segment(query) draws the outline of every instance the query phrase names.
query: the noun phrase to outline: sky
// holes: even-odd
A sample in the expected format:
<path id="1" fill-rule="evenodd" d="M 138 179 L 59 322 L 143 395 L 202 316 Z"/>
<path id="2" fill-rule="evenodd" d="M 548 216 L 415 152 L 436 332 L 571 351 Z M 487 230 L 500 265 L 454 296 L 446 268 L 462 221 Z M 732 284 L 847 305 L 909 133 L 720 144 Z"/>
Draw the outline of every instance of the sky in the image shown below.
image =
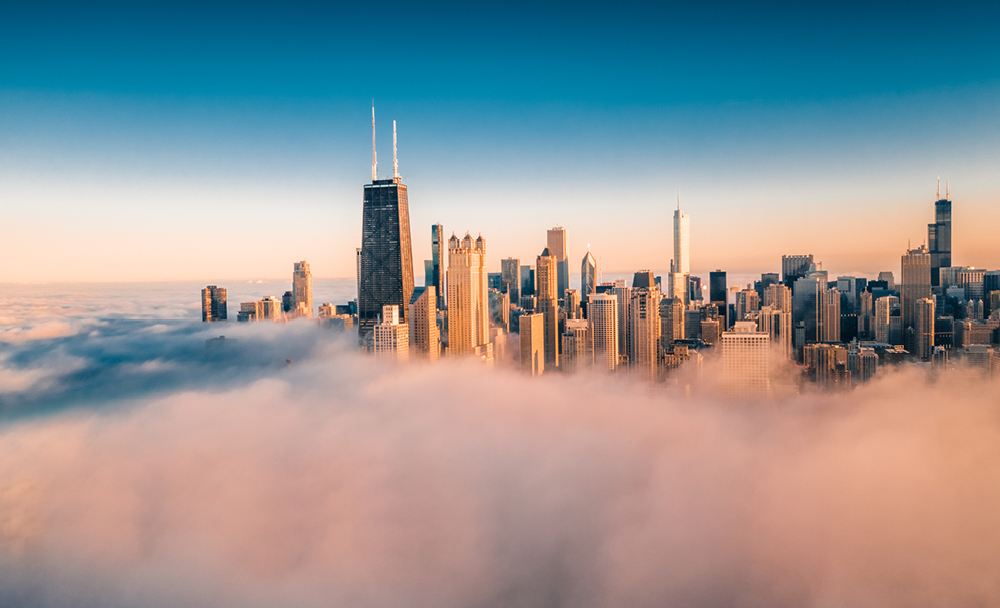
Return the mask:
<path id="1" fill-rule="evenodd" d="M 640 4 L 406 4 L 182 3 L 24 4 L 7 7 L 0 28 L 0 240 L 5 244 L 0 282 L 97 282 L 182 280 L 215 283 L 288 277 L 295 261 L 307 259 L 318 278 L 353 278 L 355 248 L 360 245 L 362 185 L 370 180 L 372 99 L 376 106 L 380 176 L 391 175 L 391 120 L 398 123 L 400 173 L 408 186 L 416 276 L 430 253 L 429 225 L 443 222 L 446 232 L 484 234 L 493 270 L 505 256 L 531 260 L 544 249 L 546 228 L 565 226 L 574 264 L 590 247 L 606 272 L 667 271 L 672 252 L 670 218 L 678 197 L 691 220 L 691 263 L 696 274 L 719 268 L 742 274 L 778 271 L 782 254 L 812 253 L 833 274 L 869 275 L 898 268 L 901 252 L 924 241 L 938 177 L 950 181 L 954 210 L 954 264 L 1000 268 L 995 236 L 1000 220 L 1000 49 L 992 26 L 1000 16 L 995 2 L 943 7 L 919 3 Z"/>

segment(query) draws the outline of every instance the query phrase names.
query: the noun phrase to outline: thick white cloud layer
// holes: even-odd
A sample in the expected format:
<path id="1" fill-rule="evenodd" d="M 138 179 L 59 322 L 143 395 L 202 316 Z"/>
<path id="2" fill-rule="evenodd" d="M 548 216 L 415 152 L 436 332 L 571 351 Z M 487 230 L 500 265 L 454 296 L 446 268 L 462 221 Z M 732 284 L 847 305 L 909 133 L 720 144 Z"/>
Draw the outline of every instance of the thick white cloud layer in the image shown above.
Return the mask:
<path id="1" fill-rule="evenodd" d="M 1000 598 L 1000 418 L 996 384 L 959 373 L 932 378 L 905 367 L 853 391 L 826 395 L 812 391 L 771 405 L 728 403 L 704 393 L 621 378 L 549 375 L 538 379 L 461 361 L 393 367 L 357 355 L 351 336 L 341 337 L 310 324 L 199 324 L 187 289 L 171 294 L 148 293 L 135 301 L 42 294 L 28 305 L 7 307 L 0 347 L 0 606 L 104 607 L 147 606 L 435 606 L 983 606 Z M 710 364 L 695 386 L 712 384 Z M 205 343 L 224 332 L 224 345 Z"/>
<path id="2" fill-rule="evenodd" d="M 0 606 L 720 606 L 986 606 L 1000 596 L 1000 423 L 994 386 L 943 379 L 929 385 L 919 373 L 906 370 L 844 395 L 811 395 L 773 406 L 746 407 L 605 378 L 531 378 L 462 362 L 386 368 L 334 345 L 265 379 L 226 388 L 179 389 L 99 408 L 85 407 L 5 423 L 0 439 Z"/>

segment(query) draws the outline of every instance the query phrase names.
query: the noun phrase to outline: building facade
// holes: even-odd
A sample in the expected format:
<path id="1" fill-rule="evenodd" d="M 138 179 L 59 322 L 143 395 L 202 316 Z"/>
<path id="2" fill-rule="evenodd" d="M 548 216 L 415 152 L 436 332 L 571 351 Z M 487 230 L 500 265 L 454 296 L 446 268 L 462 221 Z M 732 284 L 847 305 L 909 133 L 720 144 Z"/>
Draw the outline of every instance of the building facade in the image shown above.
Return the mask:
<path id="1" fill-rule="evenodd" d="M 227 294 L 227 290 L 213 285 L 205 287 L 202 291 L 202 318 L 203 322 L 211 322 L 226 321 L 228 313 Z"/>
<path id="2" fill-rule="evenodd" d="M 489 331 L 490 319 L 487 280 L 486 245 L 481 235 L 474 241 L 468 232 L 461 241 L 453 234 L 449 241 L 449 263 L 446 276 L 448 311 L 448 355 L 476 356 L 490 362 L 493 360 Z"/>

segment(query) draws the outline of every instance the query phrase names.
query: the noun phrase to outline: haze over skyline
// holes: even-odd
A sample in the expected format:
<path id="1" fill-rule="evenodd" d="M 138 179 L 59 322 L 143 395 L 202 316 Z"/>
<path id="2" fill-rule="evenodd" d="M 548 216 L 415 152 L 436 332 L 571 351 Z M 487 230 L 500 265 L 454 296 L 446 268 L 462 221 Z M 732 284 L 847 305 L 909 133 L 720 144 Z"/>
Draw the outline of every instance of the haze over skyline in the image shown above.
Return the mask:
<path id="1" fill-rule="evenodd" d="M 691 223 L 692 272 L 723 268 L 734 274 L 778 270 L 782 254 L 811 253 L 835 274 L 896 270 L 908 241 L 919 245 L 932 218 L 935 178 L 950 179 L 955 218 L 954 264 L 1000 267 L 1000 253 L 991 245 L 1000 217 L 1000 116 L 1000 50 L 989 30 L 1000 9 L 984 2 L 941 11 L 913 5 L 791 6 L 763 10 L 727 4 L 711 8 L 623 6 L 619 9 L 440 6 L 425 10 L 385 5 L 376 13 L 340 7 L 286 11 L 254 4 L 170 11 L 128 6 L 12 8 L 0 31 L 0 186 L 4 212 L 0 237 L 8 246 L 0 282 L 176 280 L 225 280 L 285 277 L 293 260 L 309 259 L 317 277 L 353 277 L 361 224 L 362 185 L 370 179 L 369 105 L 375 97 L 381 175 L 391 175 L 391 120 L 398 121 L 400 171 L 409 188 L 415 274 L 421 282 L 420 260 L 430 258 L 430 224 L 443 222 L 446 233 L 483 232 L 493 272 L 505 256 L 533 259 L 544 246 L 545 228 L 565 226 L 574 270 L 589 244 L 607 273 L 648 268 L 665 274 L 671 255 L 670 218 L 677 188 Z"/>

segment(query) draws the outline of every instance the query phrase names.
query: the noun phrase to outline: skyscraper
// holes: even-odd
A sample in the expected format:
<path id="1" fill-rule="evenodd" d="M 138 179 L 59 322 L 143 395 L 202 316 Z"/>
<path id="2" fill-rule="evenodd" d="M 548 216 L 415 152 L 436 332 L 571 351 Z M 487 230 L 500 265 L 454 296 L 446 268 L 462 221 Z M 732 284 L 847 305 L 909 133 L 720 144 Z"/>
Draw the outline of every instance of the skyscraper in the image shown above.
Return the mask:
<path id="1" fill-rule="evenodd" d="M 770 285 L 765 289 L 763 301 L 763 306 L 769 306 L 777 310 L 784 312 L 792 312 L 792 292 L 791 288 L 783 284 L 779 283 Z"/>
<path id="2" fill-rule="evenodd" d="M 901 258 L 902 272 L 901 276 L 900 297 L 902 312 L 902 327 L 904 336 L 912 335 L 911 331 L 916 325 L 916 304 L 918 300 L 931 297 L 931 256 L 926 247 L 922 246 L 908 251 Z M 906 344 L 911 352 L 915 351 L 915 344 Z"/>
<path id="3" fill-rule="evenodd" d="M 595 293 L 591 297 L 588 309 L 588 326 L 593 346 L 594 363 L 596 368 L 611 371 L 616 369 L 619 357 L 618 318 L 618 297 L 611 293 Z"/>
<path id="4" fill-rule="evenodd" d="M 569 288 L 569 265 L 567 252 L 568 248 L 567 237 L 565 229 L 558 226 L 547 231 L 547 248 L 552 256 L 556 258 L 557 289 L 556 294 L 556 300 L 563 299 L 565 290 Z"/>
<path id="5" fill-rule="evenodd" d="M 541 314 L 535 313 L 533 314 L 522 314 L 519 319 L 520 364 L 522 369 L 528 372 L 533 376 L 541 375 L 544 371 L 545 367 L 544 342 L 544 321 Z"/>
<path id="6" fill-rule="evenodd" d="M 587 304 L 591 295 L 595 293 L 597 282 L 597 263 L 592 253 L 588 250 L 582 261 L 581 268 L 581 303 Z"/>
<path id="7" fill-rule="evenodd" d="M 440 334 L 437 324 L 437 294 L 434 286 L 416 287 L 412 295 L 408 312 L 410 339 L 412 346 L 413 353 L 418 356 L 427 358 L 431 361 L 436 361 L 440 355 Z"/>
<path id="8" fill-rule="evenodd" d="M 446 307 L 446 291 L 444 281 L 444 252 L 445 240 L 443 236 L 443 224 L 433 224 L 431 227 L 431 244 L 432 248 L 431 271 L 431 282 L 425 284 L 428 286 L 434 286 L 438 299 L 436 306 L 439 310 Z"/>
<path id="9" fill-rule="evenodd" d="M 726 271 L 717 270 L 710 273 L 710 303 L 717 306 L 719 315 L 722 322 L 722 330 L 728 329 L 728 292 Z"/>
<path id="10" fill-rule="evenodd" d="M 659 308 L 660 294 L 656 286 L 634 286 L 631 293 L 630 312 L 630 328 L 631 342 L 630 363 L 643 377 L 656 381 L 658 368 L 661 332 Z M 642 273 L 636 273 L 637 279 Z"/>
<path id="11" fill-rule="evenodd" d="M 511 303 L 519 303 L 521 292 L 521 268 L 519 259 L 513 258 L 508 258 L 501 261 L 501 292 L 509 294 Z"/>
<path id="12" fill-rule="evenodd" d="M 588 321 L 583 319 L 567 319 L 565 332 L 561 336 L 561 347 L 560 368 L 563 372 L 571 373 L 593 366 L 593 349 L 589 332 Z"/>
<path id="13" fill-rule="evenodd" d="M 449 264 L 446 277 L 446 284 L 448 292 L 448 355 L 474 355 L 490 363 L 493 359 L 489 331 L 489 305 L 487 283 L 486 246 L 481 234 L 474 242 L 467 232 L 461 243 L 454 234 L 449 240 Z"/>
<path id="14" fill-rule="evenodd" d="M 202 318 L 203 322 L 214 322 L 227 320 L 227 294 L 226 289 L 212 285 L 207 287 L 202 290 Z"/>
<path id="15" fill-rule="evenodd" d="M 951 267 L 951 256 L 952 216 L 950 194 L 950 188 L 946 186 L 946 194 L 944 198 L 940 197 L 940 177 L 938 181 L 937 198 L 935 205 L 935 222 L 928 225 L 928 248 L 931 258 L 931 286 L 940 286 L 940 268 Z"/>
<path id="16" fill-rule="evenodd" d="M 382 321 L 376 324 L 373 330 L 373 351 L 377 358 L 392 361 L 403 362 L 408 360 L 410 339 L 407 324 L 401 322 L 398 305 L 386 305 L 383 310 Z"/>
<path id="17" fill-rule="evenodd" d="M 414 280 L 407 189 L 396 172 L 391 179 L 377 179 L 377 157 L 375 151 L 375 124 L 373 107 L 372 120 L 373 154 L 372 183 L 364 185 L 363 226 L 360 260 L 358 310 L 359 334 L 362 338 L 372 331 L 385 305 L 395 305 L 402 311 L 408 306 L 414 287 Z M 396 166 L 394 145 L 394 167 Z"/>
<path id="18" fill-rule="evenodd" d="M 810 268 L 813 263 L 813 257 L 811 253 L 807 255 L 800 255 L 782 256 L 782 281 L 787 287 L 791 288 L 796 280 L 799 278 L 805 277 Z"/>
<path id="19" fill-rule="evenodd" d="M 313 308 L 313 298 L 312 277 L 310 267 L 307 261 L 302 261 L 294 263 L 293 277 L 293 292 L 294 313 L 298 316 L 312 316 Z"/>
<path id="20" fill-rule="evenodd" d="M 840 331 L 841 327 L 841 293 L 835 288 L 830 288 L 821 291 L 820 313 L 821 321 L 821 326 L 819 340 L 825 342 L 832 343 L 841 341 Z"/>
<path id="21" fill-rule="evenodd" d="M 688 279 L 690 272 L 689 235 L 689 217 L 684 214 L 680 208 L 678 195 L 677 207 L 673 215 L 673 237 L 674 253 L 670 269 L 669 284 L 670 296 L 686 304 L 691 301 L 688 285 Z"/>
<path id="22" fill-rule="evenodd" d="M 545 360 L 546 368 L 555 369 L 558 365 L 559 333 L 558 327 L 559 319 L 559 310 L 557 296 L 558 285 L 557 268 L 558 263 L 556 258 L 546 247 L 536 260 L 536 284 L 537 306 L 536 311 L 543 315 L 544 325 L 544 338 Z"/>
<path id="23" fill-rule="evenodd" d="M 915 328 L 916 342 L 916 355 L 920 357 L 923 361 L 930 361 L 933 354 L 935 343 L 935 300 L 931 298 L 926 298 L 916 301 L 916 324 Z"/>
<path id="24" fill-rule="evenodd" d="M 760 309 L 759 296 L 755 290 L 750 289 L 746 289 L 736 293 L 736 299 L 735 306 L 737 322 L 747 320 L 748 315 L 755 313 Z"/>
<path id="25" fill-rule="evenodd" d="M 732 332 L 724 332 L 720 338 L 721 359 L 723 374 L 723 389 L 728 395 L 739 398 L 752 399 L 767 398 L 769 391 L 769 361 L 770 339 L 767 333 L 757 331 L 757 325 L 753 322 L 737 321 Z"/>
<path id="26" fill-rule="evenodd" d="M 617 310 L 618 318 L 618 351 L 620 359 L 627 359 L 631 351 L 630 333 L 629 329 L 631 298 L 631 288 L 627 285 L 627 281 L 621 279 L 614 281 L 612 292 L 616 297 L 618 302 Z"/>

